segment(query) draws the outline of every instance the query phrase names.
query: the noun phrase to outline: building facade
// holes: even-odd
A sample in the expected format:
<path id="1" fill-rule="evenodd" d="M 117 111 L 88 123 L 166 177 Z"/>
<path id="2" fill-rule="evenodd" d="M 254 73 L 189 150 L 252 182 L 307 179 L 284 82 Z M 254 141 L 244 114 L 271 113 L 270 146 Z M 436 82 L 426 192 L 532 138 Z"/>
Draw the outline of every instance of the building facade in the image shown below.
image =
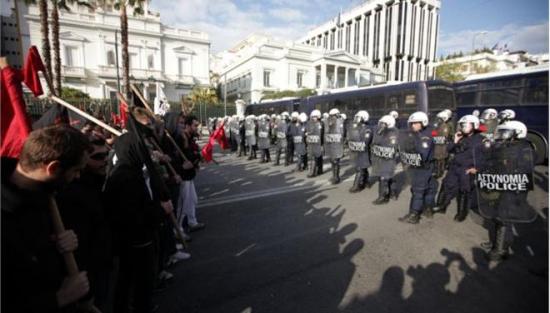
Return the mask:
<path id="1" fill-rule="evenodd" d="M 483 52 L 442 60 L 435 64 L 436 67 L 447 64 L 457 64 L 457 72 L 454 73 L 465 77 L 472 75 L 493 72 L 503 71 L 527 67 L 541 64 L 548 63 L 548 55 L 531 55 L 525 51 L 516 51 L 488 50 Z"/>
<path id="2" fill-rule="evenodd" d="M 162 87 L 169 101 L 178 101 L 196 85 L 203 86 L 209 85 L 209 65 L 210 43 L 207 33 L 170 27 L 161 23 L 160 14 L 150 11 L 147 0 L 144 5 L 144 14 L 134 16 L 132 10 L 128 10 L 130 81 L 141 87 L 146 97 L 150 100 L 155 98 L 157 83 Z M 122 61 L 120 39 L 120 14 L 110 3 L 93 10 L 83 6 L 71 5 L 71 11 L 60 10 L 60 40 L 63 86 L 75 88 L 87 93 L 93 98 L 107 99 L 116 97 L 117 85 L 117 62 L 119 69 L 120 84 L 122 81 Z M 21 34 L 24 52 L 31 45 L 37 46 L 40 52 L 42 39 L 40 29 L 39 10 L 36 5 L 25 5 L 23 0 L 19 2 Z M 118 46 L 114 43 L 118 39 Z"/>
<path id="3" fill-rule="evenodd" d="M 269 93 L 286 90 L 297 91 L 304 89 L 313 89 L 319 94 L 329 92 L 333 89 L 355 87 L 383 83 L 385 78 L 382 72 L 365 66 L 363 60 L 344 51 L 327 51 L 323 49 L 290 41 L 280 40 L 267 36 L 254 34 L 241 42 L 231 49 L 212 56 L 211 61 L 213 70 L 220 75 L 220 82 L 222 86 L 222 93 L 226 92 L 228 102 L 232 102 L 238 99 L 243 99 L 248 104 L 257 103 L 264 99 L 269 98 Z"/>
<path id="4" fill-rule="evenodd" d="M 406 81 L 427 80 L 433 78 L 439 30 L 439 21 L 441 0 L 369 0 L 359 6 L 340 14 L 334 19 L 309 31 L 307 35 L 300 40 L 303 44 L 319 47 L 331 51 L 342 50 L 356 57 L 362 57 L 369 66 L 385 71 L 387 81 Z"/>

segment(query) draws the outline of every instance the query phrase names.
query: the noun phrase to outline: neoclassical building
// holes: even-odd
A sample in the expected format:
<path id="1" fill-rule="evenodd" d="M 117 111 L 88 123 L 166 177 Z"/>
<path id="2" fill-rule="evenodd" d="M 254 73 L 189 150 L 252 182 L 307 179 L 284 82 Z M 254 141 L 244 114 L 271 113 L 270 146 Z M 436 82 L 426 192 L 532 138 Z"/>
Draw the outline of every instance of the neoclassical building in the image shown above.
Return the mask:
<path id="1" fill-rule="evenodd" d="M 178 101 L 196 85 L 209 85 L 209 65 L 210 43 L 208 34 L 200 31 L 172 28 L 161 23 L 160 14 L 149 10 L 149 1 L 145 2 L 143 15 L 134 16 L 132 10 L 128 11 L 130 68 L 131 81 L 141 86 L 146 97 L 151 100 L 155 97 L 157 83 L 161 85 L 169 101 Z M 118 55 L 120 79 L 122 84 L 122 70 L 120 36 L 120 21 L 119 12 L 109 5 L 92 10 L 83 6 L 71 5 L 71 12 L 60 10 L 60 35 L 63 85 L 84 91 L 94 98 L 114 98 L 117 90 L 117 74 L 116 61 Z M 39 11 L 36 5 L 25 5 L 24 1 L 19 1 L 20 23 L 24 52 L 31 45 L 36 45 L 40 52 L 42 38 L 40 30 Z M 115 48 L 115 40 L 118 36 L 118 54 Z"/>
<path id="2" fill-rule="evenodd" d="M 271 91 L 314 89 L 319 93 L 326 93 L 333 89 L 379 84 L 384 82 L 384 76 L 382 71 L 365 65 L 362 59 L 344 51 L 330 51 L 291 41 L 276 39 L 268 36 L 253 34 L 229 50 L 219 53 L 211 58 L 212 67 L 215 72 L 220 74 L 220 82 L 222 86 L 227 86 L 227 95 L 228 103 L 240 98 L 249 104 L 257 103 L 266 98 L 266 94 Z"/>
<path id="3" fill-rule="evenodd" d="M 338 17 L 311 30 L 299 41 L 305 44 L 322 48 L 332 52 L 342 50 L 356 57 L 361 57 L 368 66 L 384 70 L 386 81 L 405 81 L 426 80 L 434 77 L 434 68 L 433 64 L 436 60 L 436 55 L 439 27 L 439 21 L 441 0 L 370 0 L 346 12 L 340 13 Z"/>

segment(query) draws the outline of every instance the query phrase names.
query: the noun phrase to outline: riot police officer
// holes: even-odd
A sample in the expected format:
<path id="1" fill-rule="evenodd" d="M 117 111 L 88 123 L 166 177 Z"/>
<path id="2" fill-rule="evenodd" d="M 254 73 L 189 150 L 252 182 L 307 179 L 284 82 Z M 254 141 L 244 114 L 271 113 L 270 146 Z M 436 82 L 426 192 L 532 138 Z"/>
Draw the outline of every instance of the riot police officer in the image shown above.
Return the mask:
<path id="1" fill-rule="evenodd" d="M 498 123 L 498 114 L 496 110 L 492 108 L 487 108 L 489 109 L 484 110 L 481 115 L 479 119 L 482 126 L 483 133 L 483 137 L 484 136 L 490 140 L 494 139 L 493 138 L 494 132 Z"/>
<path id="2" fill-rule="evenodd" d="M 489 251 L 487 256 L 489 260 L 500 261 L 508 257 L 508 251 L 513 239 L 512 228 L 513 223 L 519 222 L 523 223 L 532 222 L 538 217 L 537 210 L 541 210 L 542 206 L 535 208 L 539 203 L 543 204 L 548 202 L 537 198 L 538 194 L 532 194 L 530 202 L 526 197 L 533 188 L 533 173 L 534 169 L 533 150 L 529 142 L 525 139 L 527 134 L 527 127 L 519 121 L 508 121 L 497 126 L 495 130 L 494 142 L 487 142 L 481 147 L 482 153 L 481 163 L 474 169 L 478 178 L 478 183 L 476 187 L 479 211 L 481 215 L 493 224 L 495 237 L 489 228 L 489 241 L 481 244 L 483 248 Z M 515 177 L 520 179 L 510 179 Z"/>
<path id="3" fill-rule="evenodd" d="M 299 114 L 298 112 L 294 112 L 289 116 L 288 117 L 288 112 L 283 112 L 286 113 L 288 127 L 289 129 L 287 133 L 287 147 L 285 157 L 285 162 L 289 164 L 293 164 L 294 162 L 294 142 L 291 134 L 290 133 L 290 125 L 293 123 L 299 122 Z M 307 116 L 306 114 L 306 118 L 307 120 Z"/>
<path id="4" fill-rule="evenodd" d="M 475 157 L 481 155 L 475 151 L 483 144 L 483 138 L 478 131 L 480 124 L 479 119 L 472 115 L 465 115 L 458 121 L 459 131 L 455 133 L 453 141 L 449 143 L 447 147 L 449 152 L 455 155 L 449 165 L 449 169 L 442 183 L 442 186 L 437 199 L 437 212 L 445 213 L 450 202 L 456 195 L 457 199 L 457 212 L 454 218 L 455 221 L 462 222 L 466 217 L 470 208 L 473 199 L 474 181 L 473 169 L 476 162 Z"/>
<path id="5" fill-rule="evenodd" d="M 274 133 L 276 139 L 275 143 L 276 149 L 275 165 L 280 165 L 280 158 L 282 153 L 285 152 L 285 161 L 284 165 L 287 166 L 289 165 L 288 161 L 287 150 L 287 138 L 289 134 L 289 127 L 288 123 L 289 117 L 288 112 L 283 112 L 278 119 L 276 119 L 274 126 Z"/>
<path id="6" fill-rule="evenodd" d="M 245 132 L 246 134 L 245 127 L 245 120 L 244 116 L 239 116 L 238 119 L 239 136 L 238 139 L 239 139 L 238 144 L 239 145 L 238 150 L 238 157 L 241 157 L 242 155 L 246 156 L 248 154 L 247 152 L 246 137 Z"/>
<path id="7" fill-rule="evenodd" d="M 308 177 L 314 177 L 322 174 L 323 170 L 323 144 L 324 132 L 323 123 L 320 122 L 321 116 L 321 112 L 318 110 L 313 110 L 310 114 L 310 118 L 308 122 L 307 121 L 306 134 L 307 152 L 309 159 L 309 170 Z"/>
<path id="8" fill-rule="evenodd" d="M 344 122 L 341 117 L 338 109 L 331 109 L 329 112 L 329 117 L 324 123 L 325 134 L 324 135 L 324 149 L 326 156 L 330 159 L 332 172 L 332 176 L 331 180 L 332 184 L 338 184 L 340 181 L 340 161 L 343 156 L 344 134 Z"/>
<path id="9" fill-rule="evenodd" d="M 395 127 L 395 119 L 389 115 L 385 115 L 378 121 L 378 125 L 371 144 L 372 175 L 378 178 L 379 183 L 378 198 L 371 203 L 378 205 L 387 203 L 392 195 L 396 198 L 394 179 L 397 161 L 398 143 L 398 131 Z"/>
<path id="10" fill-rule="evenodd" d="M 369 119 L 369 115 L 367 111 L 361 110 L 356 113 L 353 121 L 347 133 L 349 136 L 347 143 L 350 151 L 350 158 L 352 166 L 354 167 L 356 172 L 353 185 L 348 192 L 354 193 L 363 190 L 366 186 L 370 188 L 368 167 L 370 167 L 370 144 L 372 141 L 372 133 L 367 124 Z"/>
<path id="11" fill-rule="evenodd" d="M 440 112 L 436 116 L 436 122 L 434 126 L 433 136 L 434 146 L 435 174 L 436 178 L 442 177 L 444 173 L 446 166 L 446 162 L 448 157 L 447 144 L 451 140 L 454 133 L 450 125 L 451 124 L 450 119 L 452 114 L 450 110 L 445 110 Z"/>
<path id="12" fill-rule="evenodd" d="M 266 163 L 271 161 L 270 156 L 270 151 L 269 151 L 271 143 L 271 130 L 270 117 L 266 114 L 262 114 L 258 122 L 258 130 L 257 134 L 258 142 L 258 149 L 260 149 L 261 154 L 261 158 L 260 163 Z"/>
<path id="13" fill-rule="evenodd" d="M 230 141 L 231 151 L 233 152 L 237 152 L 238 154 L 240 142 L 239 123 L 239 119 L 237 115 L 232 115 L 231 118 L 229 125 L 230 129 Z"/>
<path id="14" fill-rule="evenodd" d="M 257 149 L 257 132 L 258 132 L 255 115 L 250 115 L 246 117 L 245 125 L 245 129 L 246 143 L 248 147 L 250 154 L 248 158 L 248 160 L 256 159 L 257 157 L 256 151 Z"/>
<path id="15" fill-rule="evenodd" d="M 431 132 L 428 127 L 428 116 L 423 112 L 418 111 L 410 115 L 408 119 L 409 130 L 400 136 L 399 151 L 399 156 L 407 175 L 410 179 L 412 196 L 410 201 L 409 212 L 398 220 L 406 223 L 417 224 L 420 219 L 420 215 L 425 211 L 425 216 L 430 217 L 435 203 L 435 196 L 437 192 L 437 181 L 433 176 L 433 141 L 431 136 Z"/>
<path id="16" fill-rule="evenodd" d="M 305 140 L 307 117 L 305 113 L 298 114 L 297 112 L 293 112 L 291 122 L 289 129 L 289 135 L 293 143 L 294 151 L 297 159 L 296 164 L 296 171 L 301 172 L 307 168 L 307 154 Z"/>

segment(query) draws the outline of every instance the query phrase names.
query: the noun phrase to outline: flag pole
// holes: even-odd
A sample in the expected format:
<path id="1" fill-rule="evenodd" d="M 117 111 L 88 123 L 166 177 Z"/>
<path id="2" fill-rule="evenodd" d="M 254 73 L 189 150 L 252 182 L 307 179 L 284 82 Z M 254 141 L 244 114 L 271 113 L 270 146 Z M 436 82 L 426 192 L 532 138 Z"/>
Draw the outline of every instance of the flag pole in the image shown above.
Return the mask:
<path id="1" fill-rule="evenodd" d="M 189 161 L 175 141 L 168 131 L 167 131 L 165 127 L 164 130 L 165 134 L 169 140 L 176 149 L 184 161 Z M 142 102 L 147 109 L 154 115 L 154 113 L 151 109 L 149 105 L 140 92 L 135 86 L 134 84 L 130 84 L 130 87 Z"/>
<path id="2" fill-rule="evenodd" d="M 59 104 L 74 112 L 79 115 L 93 122 L 107 130 L 117 136 L 123 135 L 121 134 L 123 133 L 119 131 L 110 126 L 98 119 L 79 109 L 54 95 L 51 95 L 50 98 Z"/>

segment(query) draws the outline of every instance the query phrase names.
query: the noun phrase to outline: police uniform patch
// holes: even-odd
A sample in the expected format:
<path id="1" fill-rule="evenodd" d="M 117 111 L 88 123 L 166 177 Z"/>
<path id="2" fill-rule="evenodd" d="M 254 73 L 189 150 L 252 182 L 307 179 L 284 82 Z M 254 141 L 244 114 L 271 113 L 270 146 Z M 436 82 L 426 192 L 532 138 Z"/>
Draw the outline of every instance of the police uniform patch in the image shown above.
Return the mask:
<path id="1" fill-rule="evenodd" d="M 429 145 L 428 144 L 427 142 L 422 142 L 422 147 L 425 149 L 427 149 Z"/>

